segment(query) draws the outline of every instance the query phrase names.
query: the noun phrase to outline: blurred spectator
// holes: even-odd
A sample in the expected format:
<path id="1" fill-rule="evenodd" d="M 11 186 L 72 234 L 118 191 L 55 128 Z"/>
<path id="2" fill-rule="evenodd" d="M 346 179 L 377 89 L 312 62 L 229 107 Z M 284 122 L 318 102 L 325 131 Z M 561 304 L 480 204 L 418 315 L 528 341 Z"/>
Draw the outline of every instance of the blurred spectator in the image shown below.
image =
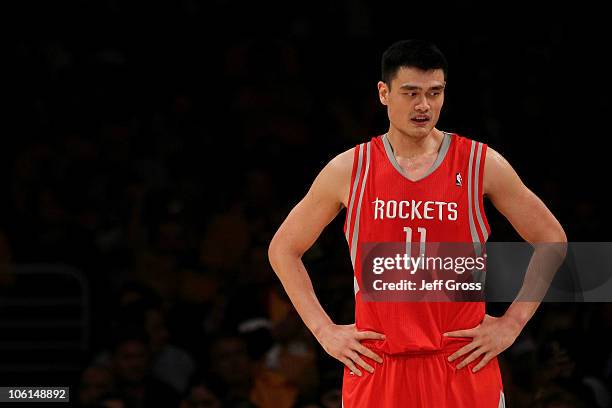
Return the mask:
<path id="1" fill-rule="evenodd" d="M 271 369 L 266 367 L 263 357 L 258 361 L 254 360 L 249 356 L 247 343 L 242 336 L 228 334 L 217 337 L 210 346 L 211 374 L 220 380 L 224 389 L 223 402 L 229 406 L 245 404 L 251 404 L 260 408 L 292 408 L 297 400 L 299 388 L 294 378 L 288 378 L 288 370 Z M 249 332 L 247 325 L 243 325 L 243 331 Z M 251 352 L 257 352 L 257 348 L 252 345 Z M 251 334 L 251 342 L 255 339 Z"/>
<path id="2" fill-rule="evenodd" d="M 170 343 L 170 338 L 162 303 L 161 298 L 153 291 L 145 286 L 130 283 L 124 287 L 120 299 L 124 305 L 118 309 L 117 318 L 115 324 L 118 329 L 143 330 L 146 334 L 149 341 L 151 372 L 155 377 L 173 388 L 177 393 L 181 394 L 185 391 L 190 377 L 196 369 L 195 362 L 188 352 Z M 101 354 L 96 361 L 104 361 L 109 358 L 108 354 Z"/>
<path id="3" fill-rule="evenodd" d="M 574 395 L 587 407 L 603 407 L 608 408 L 610 403 L 610 395 L 603 383 L 595 377 L 585 375 L 581 361 L 578 357 L 579 347 L 574 331 L 564 330 L 550 333 L 538 353 L 540 363 L 535 380 L 540 392 L 556 386 Z"/>
<path id="4" fill-rule="evenodd" d="M 317 343 L 298 315 L 283 289 L 277 283 L 268 292 L 268 313 L 271 318 L 271 330 L 275 343 L 267 353 L 265 357 L 265 367 L 282 375 L 290 383 L 296 386 L 300 395 L 311 396 L 319 383 L 318 369 L 316 362 L 316 349 Z"/>
<path id="5" fill-rule="evenodd" d="M 222 408 L 220 399 L 217 397 L 208 384 L 206 379 L 198 376 L 188 388 L 187 394 L 185 396 L 182 400 L 179 408 Z"/>
<path id="6" fill-rule="evenodd" d="M 78 400 L 80 406 L 85 407 L 93 407 L 102 402 L 104 396 L 113 391 L 115 386 L 112 372 L 109 367 L 101 365 L 93 365 L 86 368 L 82 374 L 79 387 Z"/>
<path id="7" fill-rule="evenodd" d="M 180 400 L 179 395 L 169 386 L 154 377 L 150 369 L 150 361 L 151 353 L 148 339 L 145 333 L 130 329 L 118 330 L 111 348 L 111 366 L 117 382 L 118 391 L 126 400 L 128 406 L 136 408 L 161 407 L 177 407 Z"/>
<path id="8" fill-rule="evenodd" d="M 213 376 L 218 379 L 223 390 L 221 397 L 224 405 L 231 407 L 243 407 L 254 406 L 250 401 L 251 393 L 254 383 L 254 376 L 252 370 L 252 363 L 248 355 L 246 344 L 242 338 L 237 335 L 227 334 L 221 334 L 213 340 L 209 348 L 210 358 L 210 371 Z"/>

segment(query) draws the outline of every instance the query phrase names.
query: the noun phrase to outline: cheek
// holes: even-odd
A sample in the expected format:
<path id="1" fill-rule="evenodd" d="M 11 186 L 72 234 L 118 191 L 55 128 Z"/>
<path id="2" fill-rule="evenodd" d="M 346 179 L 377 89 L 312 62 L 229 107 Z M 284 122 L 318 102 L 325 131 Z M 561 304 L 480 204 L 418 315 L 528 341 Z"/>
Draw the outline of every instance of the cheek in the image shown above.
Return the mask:
<path id="1" fill-rule="evenodd" d="M 405 108 L 395 107 L 394 109 L 390 109 L 389 112 L 389 120 L 395 122 L 398 126 L 400 123 L 404 123 L 409 120 L 411 114 L 409 109 Z"/>
<path id="2" fill-rule="evenodd" d="M 390 113 L 397 116 L 400 115 L 405 115 L 413 111 L 413 103 L 412 105 L 409 101 L 401 100 L 396 100 L 389 104 L 389 109 Z"/>

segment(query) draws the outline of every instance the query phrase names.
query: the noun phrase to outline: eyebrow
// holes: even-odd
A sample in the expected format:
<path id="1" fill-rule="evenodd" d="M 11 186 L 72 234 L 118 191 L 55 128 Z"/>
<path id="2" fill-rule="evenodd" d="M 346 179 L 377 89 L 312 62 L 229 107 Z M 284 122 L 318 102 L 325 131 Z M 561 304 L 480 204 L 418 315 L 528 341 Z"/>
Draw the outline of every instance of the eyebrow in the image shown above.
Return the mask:
<path id="1" fill-rule="evenodd" d="M 400 85 L 401 90 L 402 89 L 411 90 L 421 90 L 422 88 L 418 86 L 410 84 L 411 83 L 407 83 Z M 445 84 L 440 84 L 442 85 L 436 85 L 429 88 L 429 90 L 441 90 L 445 88 Z"/>

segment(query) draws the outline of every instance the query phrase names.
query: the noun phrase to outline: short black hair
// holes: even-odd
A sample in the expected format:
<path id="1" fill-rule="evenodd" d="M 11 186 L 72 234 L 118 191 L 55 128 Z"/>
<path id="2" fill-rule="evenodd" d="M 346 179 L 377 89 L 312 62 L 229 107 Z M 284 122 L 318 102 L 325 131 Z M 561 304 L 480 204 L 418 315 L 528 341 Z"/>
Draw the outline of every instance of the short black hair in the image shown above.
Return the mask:
<path id="1" fill-rule="evenodd" d="M 381 63 L 382 79 L 390 88 L 391 82 L 395 77 L 398 70 L 402 67 L 413 67 L 425 71 L 439 69 L 443 70 L 445 81 L 447 77 L 448 69 L 447 60 L 440 50 L 433 43 L 423 40 L 410 39 L 396 42 L 387 48 L 383 54 Z"/>

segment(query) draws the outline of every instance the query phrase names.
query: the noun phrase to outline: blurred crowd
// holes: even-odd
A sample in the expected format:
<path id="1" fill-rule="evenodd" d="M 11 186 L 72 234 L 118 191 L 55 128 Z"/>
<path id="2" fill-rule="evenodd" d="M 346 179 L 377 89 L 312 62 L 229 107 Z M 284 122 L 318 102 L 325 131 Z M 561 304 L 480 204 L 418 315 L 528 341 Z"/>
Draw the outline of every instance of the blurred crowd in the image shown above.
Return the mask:
<path id="1" fill-rule="evenodd" d="M 214 407 L 340 408 L 342 365 L 325 354 L 293 309 L 267 260 L 267 246 L 276 228 L 305 192 L 320 169 L 331 157 L 385 130 L 385 113 L 375 96 L 380 54 L 389 41 L 372 37 L 377 21 L 341 9 L 327 10 L 338 19 L 344 40 L 316 40 L 316 24 L 333 22 L 308 11 L 282 23 L 291 33 L 291 40 L 265 34 L 213 42 L 200 27 L 198 3 L 186 1 L 168 15 L 186 20 L 177 36 L 123 37 L 120 30 L 136 12 L 113 2 L 86 12 L 125 17 L 118 34 L 90 41 L 75 35 L 17 42 L 14 49 L 19 91 L 14 98 L 16 134 L 2 145 L 4 199 L 1 204 L 0 267 L 13 263 L 65 263 L 82 270 L 91 290 L 91 346 L 74 381 L 73 398 L 81 407 Z M 612 307 L 608 304 L 567 304 L 543 304 L 517 341 L 500 359 L 508 407 L 551 408 L 606 408 L 612 406 Z M 474 59 L 480 70 L 461 65 L 456 49 L 475 58 L 473 47 L 487 47 L 486 38 L 476 34 L 468 41 L 450 40 L 440 45 L 451 61 L 448 108 L 439 127 L 485 141 L 506 155 L 564 224 L 569 240 L 599 240 L 603 235 L 588 186 L 572 187 L 571 200 L 552 167 L 530 165 L 545 142 L 531 141 L 527 152 L 498 94 L 506 88 L 489 78 L 498 60 Z M 320 300 L 336 323 L 352 323 L 354 310 L 351 265 L 342 232 L 343 212 L 303 258 Z M 534 132 L 548 126 L 544 102 L 526 94 L 514 112 L 533 124 Z M 525 53 L 550 65 L 563 34 L 557 31 L 544 43 L 524 48 Z M 511 227 L 488 206 L 493 241 L 515 240 Z M 502 314 L 506 305 L 489 305 L 491 314 Z M 230 2 L 217 2 L 213 7 L 230 9 Z M 476 88 L 461 84 L 476 79 Z"/>

